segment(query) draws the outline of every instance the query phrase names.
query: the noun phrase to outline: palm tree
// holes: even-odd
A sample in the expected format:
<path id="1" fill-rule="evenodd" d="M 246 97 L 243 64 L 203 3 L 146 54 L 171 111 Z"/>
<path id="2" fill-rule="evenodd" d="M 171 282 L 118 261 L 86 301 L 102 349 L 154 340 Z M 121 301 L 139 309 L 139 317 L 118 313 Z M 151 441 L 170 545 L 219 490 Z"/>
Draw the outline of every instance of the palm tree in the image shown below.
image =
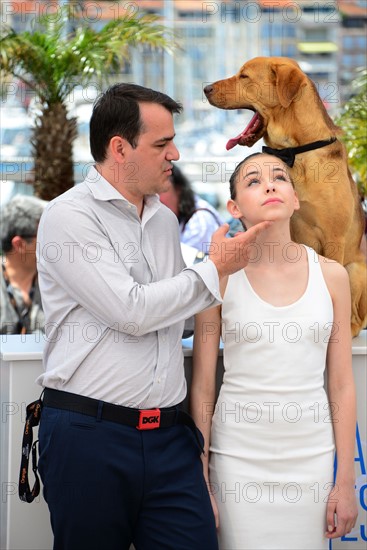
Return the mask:
<path id="1" fill-rule="evenodd" d="M 50 200 L 74 185 L 72 145 L 77 135 L 77 120 L 68 116 L 67 99 L 76 86 L 84 87 L 92 82 L 100 87 L 109 80 L 109 75 L 120 71 L 129 56 L 129 47 L 142 43 L 155 48 L 170 49 L 170 39 L 167 34 L 167 29 L 158 23 L 156 16 L 136 15 L 117 18 L 106 24 L 102 30 L 96 31 L 86 25 L 82 16 L 78 22 L 78 26 L 72 34 L 67 32 L 68 19 L 56 14 L 40 17 L 37 29 L 32 32 L 26 31 L 19 33 L 8 27 L 0 35 L 0 68 L 4 74 L 8 74 L 19 79 L 38 95 L 41 107 L 40 113 L 37 117 L 32 140 L 34 158 L 35 194 L 46 200 Z"/>
<path id="2" fill-rule="evenodd" d="M 349 163 L 354 172 L 360 192 L 362 196 L 367 196 L 367 70 L 364 68 L 352 83 L 355 93 L 344 106 L 343 110 L 336 123 L 343 128 L 344 134 L 343 140 L 347 147 Z"/>

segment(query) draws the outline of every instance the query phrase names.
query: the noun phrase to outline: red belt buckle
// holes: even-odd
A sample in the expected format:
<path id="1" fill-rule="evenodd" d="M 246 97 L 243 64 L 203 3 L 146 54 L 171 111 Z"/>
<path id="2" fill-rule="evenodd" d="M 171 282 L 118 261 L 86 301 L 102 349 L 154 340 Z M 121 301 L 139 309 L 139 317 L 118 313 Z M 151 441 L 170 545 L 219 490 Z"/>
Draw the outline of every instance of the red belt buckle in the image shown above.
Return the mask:
<path id="1" fill-rule="evenodd" d="M 146 430 L 155 429 L 160 427 L 160 417 L 161 413 L 160 409 L 151 409 L 147 410 L 139 410 L 139 422 L 136 427 L 140 430 Z"/>

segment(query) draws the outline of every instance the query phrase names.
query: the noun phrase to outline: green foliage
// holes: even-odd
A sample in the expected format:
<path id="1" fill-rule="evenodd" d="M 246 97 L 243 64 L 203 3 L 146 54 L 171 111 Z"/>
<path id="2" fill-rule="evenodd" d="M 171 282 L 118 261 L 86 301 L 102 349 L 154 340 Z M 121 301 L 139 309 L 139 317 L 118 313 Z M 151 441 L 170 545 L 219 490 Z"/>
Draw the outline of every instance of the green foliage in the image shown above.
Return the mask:
<path id="1" fill-rule="evenodd" d="M 363 69 L 353 82 L 354 95 L 351 98 L 345 105 L 343 111 L 336 122 L 343 129 L 344 133 L 343 140 L 347 147 L 349 163 L 355 175 L 360 192 L 365 196 L 367 195 L 367 69 Z"/>
<path id="2" fill-rule="evenodd" d="M 42 103 L 51 104 L 64 101 L 73 88 L 78 85 L 84 86 L 92 81 L 99 85 L 108 78 L 109 73 L 119 71 L 129 55 L 129 46 L 135 46 L 139 44 L 146 44 L 154 48 L 170 49 L 169 35 L 166 28 L 158 23 L 156 17 L 151 15 L 129 16 L 114 19 L 97 31 L 85 24 L 84 19 L 80 16 L 80 24 L 72 34 L 66 34 L 68 19 L 55 13 L 40 18 L 37 26 L 33 32 L 26 31 L 19 33 L 8 27 L 3 30 L 0 37 L 0 69 L 6 74 L 11 74 L 24 82 L 39 95 Z"/>
<path id="3" fill-rule="evenodd" d="M 76 86 L 84 87 L 92 83 L 101 89 L 103 84 L 108 82 L 109 76 L 120 71 L 129 57 L 129 48 L 143 44 L 153 48 L 171 50 L 173 46 L 172 36 L 167 28 L 158 23 L 156 16 L 144 15 L 132 15 L 113 19 L 100 30 L 96 30 L 88 25 L 80 12 L 75 11 L 74 30 L 68 34 L 68 6 L 60 12 L 48 14 L 34 21 L 33 32 L 26 31 L 19 33 L 8 27 L 2 28 L 0 35 L 0 69 L 3 75 L 10 75 L 24 82 L 40 99 L 40 113 L 36 118 L 36 122 L 31 141 L 34 155 L 35 192 L 39 197 L 49 200 L 62 193 L 74 185 L 72 144 L 76 136 L 76 119 L 68 116 L 67 99 Z"/>

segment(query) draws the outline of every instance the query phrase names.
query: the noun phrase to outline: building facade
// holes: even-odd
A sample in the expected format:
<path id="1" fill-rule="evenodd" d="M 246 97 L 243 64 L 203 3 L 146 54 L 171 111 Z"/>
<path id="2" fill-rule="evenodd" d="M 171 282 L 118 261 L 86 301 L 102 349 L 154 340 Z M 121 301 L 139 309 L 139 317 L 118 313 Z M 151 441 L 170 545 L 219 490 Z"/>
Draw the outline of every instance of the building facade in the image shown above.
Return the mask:
<path id="1" fill-rule="evenodd" d="M 301 67 L 315 82 L 328 110 L 334 115 L 351 93 L 350 82 L 356 76 L 358 67 L 366 67 L 367 38 L 367 0 L 331 0 L 327 2 L 311 0 L 226 0 L 220 1 L 174 0 L 146 0 L 131 2 L 122 1 L 116 2 L 101 0 L 90 2 L 86 0 L 77 4 L 83 7 L 82 16 L 87 23 L 96 26 L 103 26 L 107 20 L 135 13 L 149 13 L 158 15 L 164 24 L 173 32 L 177 46 L 173 56 L 145 48 L 138 48 L 132 52 L 132 62 L 126 65 L 124 75 L 116 75 L 118 79 L 127 79 L 161 89 L 183 101 L 187 119 L 196 119 L 206 112 L 208 106 L 202 92 L 204 84 L 234 74 L 245 61 L 259 55 L 268 56 L 288 56 L 298 61 Z M 16 30 L 31 29 L 38 15 L 55 12 L 55 6 L 68 6 L 70 16 L 70 30 L 77 22 L 75 3 L 65 0 L 57 2 L 45 0 L 2 0 L 1 22 L 13 26 Z"/>

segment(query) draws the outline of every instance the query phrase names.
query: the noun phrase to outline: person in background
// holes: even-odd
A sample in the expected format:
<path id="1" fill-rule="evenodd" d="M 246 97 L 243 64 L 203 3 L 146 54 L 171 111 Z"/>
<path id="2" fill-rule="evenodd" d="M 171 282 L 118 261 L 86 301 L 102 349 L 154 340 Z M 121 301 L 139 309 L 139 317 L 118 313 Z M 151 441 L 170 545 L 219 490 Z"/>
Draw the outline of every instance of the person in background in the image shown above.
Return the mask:
<path id="1" fill-rule="evenodd" d="M 212 493 L 212 502 L 219 527 L 219 545 L 221 549 L 242 550 L 329 549 L 329 540 L 348 534 L 355 525 L 358 514 L 355 491 L 354 452 L 356 421 L 355 389 L 353 380 L 350 320 L 350 292 L 348 274 L 342 265 L 318 255 L 313 249 L 291 241 L 290 218 L 300 206 L 287 167 L 279 158 L 257 152 L 238 165 L 230 179 L 231 198 L 227 207 L 234 218 L 239 219 L 248 230 L 265 219 L 273 222 L 258 238 L 245 268 L 221 281 L 222 304 L 196 315 L 191 396 L 192 415 L 205 438 L 204 473 Z M 223 357 L 225 373 L 218 398 L 215 404 L 217 357 L 220 333 L 224 343 Z M 334 448 L 337 456 L 337 469 L 334 483 Z M 327 374 L 327 391 L 324 387 L 325 370 Z"/>
<path id="2" fill-rule="evenodd" d="M 168 190 L 160 194 L 160 198 L 161 202 L 170 208 L 176 215 L 179 221 L 180 237 L 180 241 L 185 245 L 192 247 L 205 254 L 210 243 L 213 233 L 225 222 L 216 209 L 207 201 L 201 198 L 192 188 L 188 179 L 180 169 L 175 165 L 172 171 L 172 175 L 170 179 L 171 184 Z"/>
<path id="3" fill-rule="evenodd" d="M 37 277 L 36 248 L 36 238 L 39 221 L 45 206 L 46 202 L 35 197 L 21 195 L 17 195 L 3 207 L 1 213 L 1 231 L 2 265 L 0 314 L 1 318 L 0 324 L 1 334 L 21 334 L 34 333 L 44 330 L 44 317 Z"/>

